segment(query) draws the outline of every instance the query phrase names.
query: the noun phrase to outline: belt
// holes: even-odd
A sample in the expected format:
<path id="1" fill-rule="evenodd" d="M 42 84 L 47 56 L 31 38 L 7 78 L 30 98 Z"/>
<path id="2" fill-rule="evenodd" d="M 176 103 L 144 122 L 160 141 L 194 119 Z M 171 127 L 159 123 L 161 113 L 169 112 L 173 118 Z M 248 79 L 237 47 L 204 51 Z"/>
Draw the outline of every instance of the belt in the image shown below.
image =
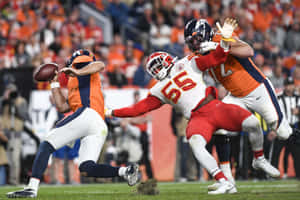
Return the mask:
<path id="1" fill-rule="evenodd" d="M 199 109 L 210 102 L 216 98 L 211 94 L 209 94 L 205 97 L 206 98 L 202 100 L 192 111 L 193 112 Z"/>

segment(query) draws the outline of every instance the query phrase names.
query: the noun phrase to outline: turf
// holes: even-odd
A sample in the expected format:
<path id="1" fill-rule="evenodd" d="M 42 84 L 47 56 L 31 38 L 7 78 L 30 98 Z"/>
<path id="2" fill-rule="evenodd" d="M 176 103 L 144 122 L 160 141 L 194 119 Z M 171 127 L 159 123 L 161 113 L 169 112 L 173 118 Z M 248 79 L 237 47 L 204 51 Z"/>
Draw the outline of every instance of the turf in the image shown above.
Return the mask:
<path id="1" fill-rule="evenodd" d="M 75 186 L 41 186 L 38 199 L 43 200 L 119 200 L 172 200 L 225 200 L 276 200 L 274 199 L 283 200 L 300 200 L 300 181 L 291 180 L 293 181 L 270 181 L 254 182 L 250 181 L 244 182 L 237 182 L 239 192 L 236 194 L 216 195 L 212 196 L 207 194 L 207 185 L 212 183 L 211 182 L 203 183 L 196 182 L 184 183 L 159 183 L 158 186 L 160 191 L 160 195 L 153 196 L 137 195 L 135 187 L 129 187 L 125 184 L 90 184 Z M 0 187 L 0 199 L 6 199 L 5 192 L 13 191 L 21 187 Z"/>

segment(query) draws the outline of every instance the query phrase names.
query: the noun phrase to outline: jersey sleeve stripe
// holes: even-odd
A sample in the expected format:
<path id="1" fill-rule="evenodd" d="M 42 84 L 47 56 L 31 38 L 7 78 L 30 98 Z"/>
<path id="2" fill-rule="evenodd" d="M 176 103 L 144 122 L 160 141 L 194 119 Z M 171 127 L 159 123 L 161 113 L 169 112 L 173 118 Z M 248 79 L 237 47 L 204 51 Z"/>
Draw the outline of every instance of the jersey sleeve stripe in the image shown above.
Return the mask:
<path id="1" fill-rule="evenodd" d="M 275 95 L 273 90 L 267 79 L 264 82 L 264 84 L 267 90 L 273 104 L 277 113 L 278 117 L 278 120 L 277 129 L 280 124 L 282 120 L 283 116 L 283 114 L 280 108 L 280 106 L 277 99 L 276 95 Z"/>
<path id="2" fill-rule="evenodd" d="M 250 75 L 258 82 L 261 83 L 265 80 L 265 76 L 261 74 L 257 68 L 251 60 L 250 58 L 241 58 L 235 57 L 235 58 L 240 64 L 249 74 Z"/>
<path id="3" fill-rule="evenodd" d="M 79 86 L 79 90 L 81 101 L 81 103 L 83 106 L 90 107 L 90 80 L 91 76 L 90 75 L 86 75 L 84 76 L 78 76 L 77 79 L 78 77 Z"/>

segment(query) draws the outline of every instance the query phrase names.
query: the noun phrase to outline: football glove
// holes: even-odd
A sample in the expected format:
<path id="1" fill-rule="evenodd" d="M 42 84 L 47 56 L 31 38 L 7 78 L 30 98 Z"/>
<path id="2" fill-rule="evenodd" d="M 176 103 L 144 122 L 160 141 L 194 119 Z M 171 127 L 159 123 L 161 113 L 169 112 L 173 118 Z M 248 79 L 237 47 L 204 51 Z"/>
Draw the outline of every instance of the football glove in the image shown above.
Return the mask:
<path id="1" fill-rule="evenodd" d="M 219 22 L 216 23 L 216 25 L 220 32 L 222 36 L 222 40 L 227 41 L 231 41 L 235 42 L 235 41 L 232 37 L 232 35 L 235 29 L 238 25 L 235 19 L 230 18 L 226 18 L 224 24 L 222 28 Z"/>
<path id="2" fill-rule="evenodd" d="M 202 42 L 200 45 L 200 53 L 202 54 L 216 49 L 218 45 L 218 44 L 217 42 L 207 41 L 206 42 Z"/>
<path id="3" fill-rule="evenodd" d="M 105 117 L 112 117 L 113 110 L 106 107 L 105 107 L 104 111 Z"/>

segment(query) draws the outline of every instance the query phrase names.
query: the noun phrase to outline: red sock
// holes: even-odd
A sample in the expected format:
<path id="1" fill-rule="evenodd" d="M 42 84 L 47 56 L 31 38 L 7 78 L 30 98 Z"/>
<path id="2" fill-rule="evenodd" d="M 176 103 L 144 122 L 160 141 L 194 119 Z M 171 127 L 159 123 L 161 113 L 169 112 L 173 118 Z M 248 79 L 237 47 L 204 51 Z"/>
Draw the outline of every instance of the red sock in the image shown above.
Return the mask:
<path id="1" fill-rule="evenodd" d="M 253 151 L 255 159 L 256 157 L 256 160 L 259 156 L 260 157 L 264 155 L 263 150 L 264 149 L 257 151 Z"/>
<path id="2" fill-rule="evenodd" d="M 227 180 L 226 176 L 224 175 L 222 171 L 219 171 L 215 176 L 214 174 L 214 178 L 218 181 L 223 178 L 223 179 Z"/>

